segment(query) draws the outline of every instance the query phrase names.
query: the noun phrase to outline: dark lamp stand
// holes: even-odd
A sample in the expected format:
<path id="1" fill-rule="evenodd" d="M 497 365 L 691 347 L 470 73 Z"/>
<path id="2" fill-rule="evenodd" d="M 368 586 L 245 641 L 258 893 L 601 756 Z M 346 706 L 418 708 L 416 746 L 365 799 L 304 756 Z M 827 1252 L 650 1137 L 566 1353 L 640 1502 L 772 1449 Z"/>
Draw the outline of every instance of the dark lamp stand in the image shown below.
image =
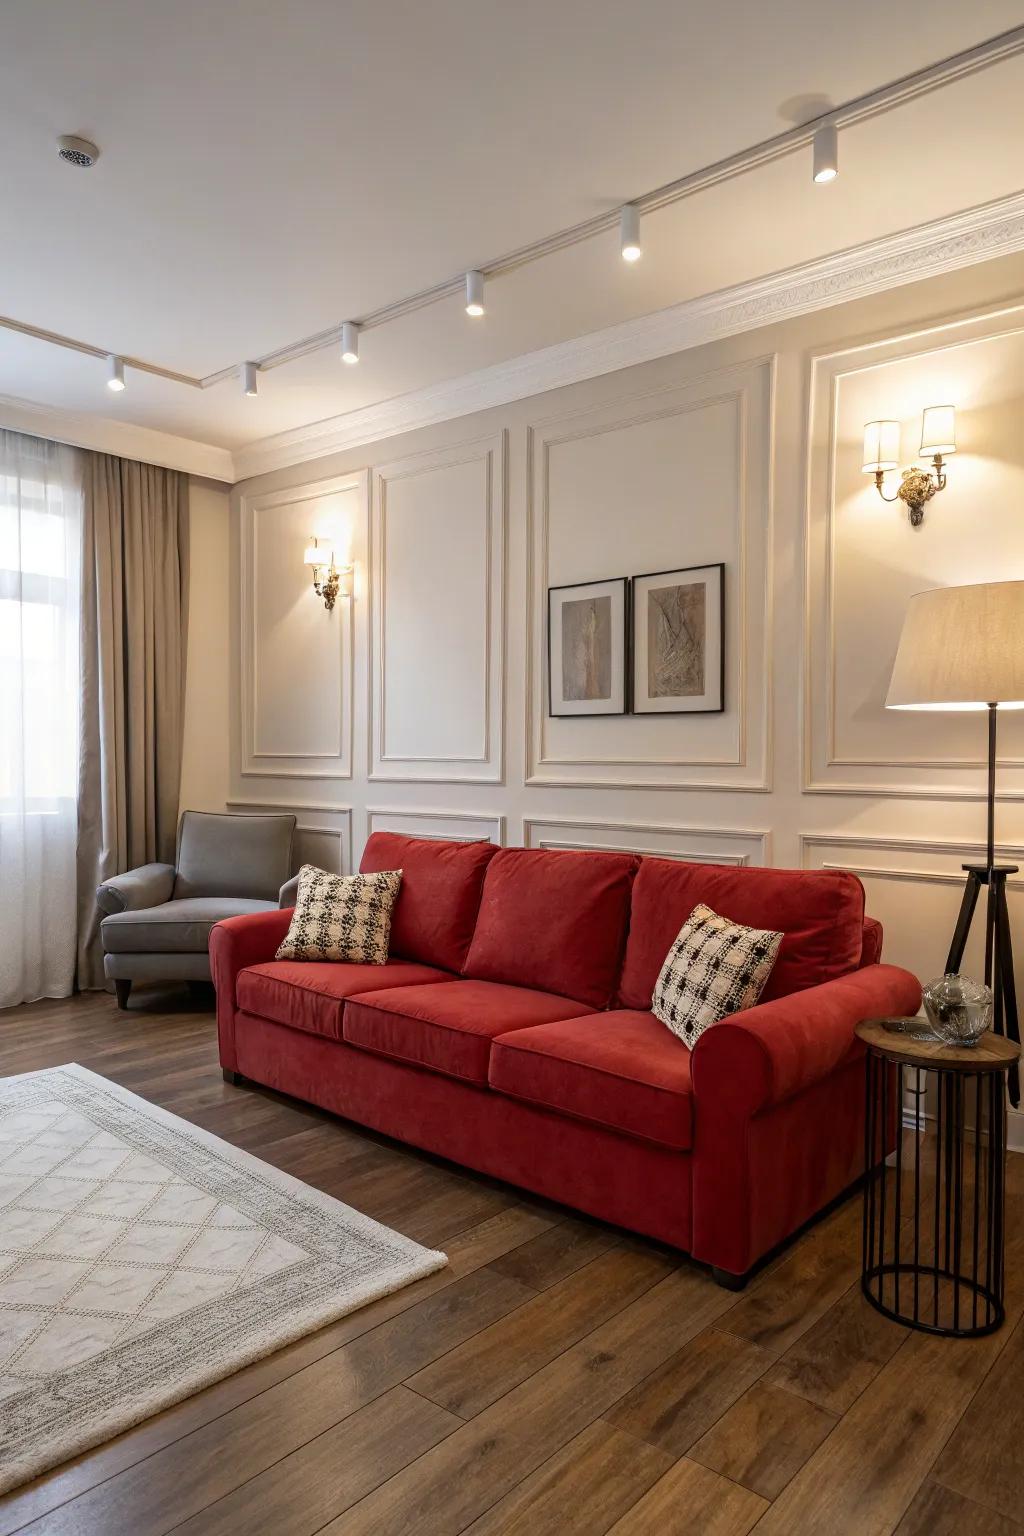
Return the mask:
<path id="1" fill-rule="evenodd" d="M 994 850 L 997 704 L 988 703 L 987 851 L 985 866 L 964 864 L 967 880 L 945 968 L 947 973 L 959 971 L 982 887 L 986 887 L 984 980 L 993 992 L 993 1027 L 995 1032 L 1019 1044 L 1020 1036 L 1007 899 L 1007 877 L 1017 872 L 1018 866 L 996 864 Z M 1014 1064 L 1009 1073 L 1010 1102 L 1017 1108 L 1020 1098 L 1018 1066 Z"/>

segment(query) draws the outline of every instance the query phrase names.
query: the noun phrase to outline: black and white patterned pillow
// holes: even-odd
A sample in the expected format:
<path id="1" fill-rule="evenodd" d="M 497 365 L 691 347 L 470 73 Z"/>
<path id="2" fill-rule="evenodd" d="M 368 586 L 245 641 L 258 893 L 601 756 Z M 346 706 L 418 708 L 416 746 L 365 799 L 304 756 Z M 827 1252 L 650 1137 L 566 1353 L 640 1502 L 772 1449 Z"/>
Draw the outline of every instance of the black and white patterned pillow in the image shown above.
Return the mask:
<path id="1" fill-rule="evenodd" d="M 652 1010 L 656 1017 L 690 1047 L 709 1026 L 730 1015 L 755 1005 L 775 963 L 783 933 L 740 926 L 700 903 L 694 908 L 667 955 L 653 992 Z"/>
<path id="2" fill-rule="evenodd" d="M 392 909 L 402 881 L 402 870 L 339 877 L 307 863 L 300 869 L 295 907 L 287 933 L 274 958 L 305 961 L 322 960 L 383 965 L 387 961 Z"/>

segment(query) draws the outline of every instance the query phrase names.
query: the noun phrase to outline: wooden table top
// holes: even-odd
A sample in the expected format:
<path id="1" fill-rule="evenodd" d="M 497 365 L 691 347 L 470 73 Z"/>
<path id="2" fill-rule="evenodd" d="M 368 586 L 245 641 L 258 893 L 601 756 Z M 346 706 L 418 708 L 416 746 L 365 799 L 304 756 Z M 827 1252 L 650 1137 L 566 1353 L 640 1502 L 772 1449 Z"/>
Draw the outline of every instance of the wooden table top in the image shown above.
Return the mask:
<path id="1" fill-rule="evenodd" d="M 968 1071 L 990 1071 L 1007 1070 L 1021 1055 L 1021 1045 L 987 1030 L 974 1046 L 951 1046 L 940 1042 L 915 1039 L 912 1035 L 886 1028 L 886 1019 L 868 1019 L 857 1024 L 855 1033 L 871 1049 L 894 1061 L 925 1068 Z M 925 1028 L 927 1021 L 907 1020 Z"/>

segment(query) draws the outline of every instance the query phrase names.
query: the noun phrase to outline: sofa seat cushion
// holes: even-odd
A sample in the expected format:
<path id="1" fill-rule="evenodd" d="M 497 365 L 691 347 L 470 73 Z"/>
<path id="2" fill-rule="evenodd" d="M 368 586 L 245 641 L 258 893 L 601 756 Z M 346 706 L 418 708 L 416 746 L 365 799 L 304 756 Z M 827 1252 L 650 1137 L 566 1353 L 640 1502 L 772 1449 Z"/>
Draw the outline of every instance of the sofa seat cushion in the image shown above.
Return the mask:
<path id="1" fill-rule="evenodd" d="M 463 973 L 469 977 L 550 991 L 598 1008 L 607 1007 L 617 983 L 625 938 L 631 887 L 639 860 L 631 854 L 510 848 L 498 850 L 488 865 L 477 924 Z"/>
<path id="2" fill-rule="evenodd" d="M 748 927 L 781 931 L 783 936 L 777 959 L 761 995 L 762 1003 L 835 979 L 859 967 L 864 939 L 864 892 L 858 877 L 846 872 L 710 865 L 648 857 L 643 859 L 632 890 L 629 934 L 618 992 L 619 1007 L 648 1010 L 661 967 L 682 926 L 700 903 L 733 922 Z"/>
<path id="3" fill-rule="evenodd" d="M 392 913 L 390 949 L 394 955 L 459 972 L 463 966 L 473 935 L 487 866 L 497 850 L 490 842 L 463 842 L 429 838 L 419 838 L 383 831 L 370 834 L 359 865 L 363 874 L 402 870 L 402 882 Z"/>
<path id="4" fill-rule="evenodd" d="M 451 979 L 448 972 L 391 958 L 385 965 L 331 962 L 270 961 L 240 971 L 236 984 L 237 1005 L 240 1009 L 293 1028 L 339 1040 L 342 1036 L 342 1011 L 348 997 L 375 987 L 401 988 L 406 986 L 423 987 Z"/>
<path id="5" fill-rule="evenodd" d="M 152 953 L 207 952 L 210 929 L 223 919 L 271 910 L 276 907 L 276 901 L 227 897 L 191 897 L 173 900 L 152 907 L 114 913 L 102 918 L 101 929 L 103 949 L 109 953 Z"/>
<path id="6" fill-rule="evenodd" d="M 346 1007 L 342 1026 L 343 1038 L 349 1044 L 483 1086 L 487 1084 L 491 1041 L 495 1036 L 539 1024 L 579 1016 L 582 1010 L 578 1001 L 536 990 L 475 980 L 456 980 L 437 986 L 417 986 L 395 991 L 376 991 L 353 999 Z"/>
<path id="7" fill-rule="evenodd" d="M 678 1151 L 692 1146 L 691 1052 L 646 1010 L 616 1010 L 592 1016 L 545 1024 L 497 1037 L 491 1048 L 489 1081 L 493 1090 Z"/>

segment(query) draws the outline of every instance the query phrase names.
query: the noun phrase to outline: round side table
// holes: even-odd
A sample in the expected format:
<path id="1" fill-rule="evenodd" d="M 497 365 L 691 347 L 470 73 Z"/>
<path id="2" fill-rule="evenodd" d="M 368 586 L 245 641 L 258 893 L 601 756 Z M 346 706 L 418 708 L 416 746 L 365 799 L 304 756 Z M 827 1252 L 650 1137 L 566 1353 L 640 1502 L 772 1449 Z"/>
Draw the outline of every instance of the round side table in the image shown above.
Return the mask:
<path id="1" fill-rule="evenodd" d="M 921 1020 L 873 1020 L 861 1022 L 855 1031 L 866 1046 L 865 1173 L 863 1200 L 862 1293 L 887 1318 L 924 1331 L 962 1338 L 994 1332 L 1004 1320 L 1004 1224 L 1006 1132 L 1005 1077 L 1020 1055 L 1020 1046 L 988 1031 L 974 1047 L 956 1047 L 914 1037 L 913 1030 L 926 1028 Z M 902 1109 L 907 1089 L 917 1096 L 919 1121 L 912 1140 L 902 1135 Z M 926 1102 L 933 1118 L 935 1146 L 925 1142 L 919 1117 Z M 887 1167 L 886 1158 L 894 1151 L 895 1167 Z"/>

